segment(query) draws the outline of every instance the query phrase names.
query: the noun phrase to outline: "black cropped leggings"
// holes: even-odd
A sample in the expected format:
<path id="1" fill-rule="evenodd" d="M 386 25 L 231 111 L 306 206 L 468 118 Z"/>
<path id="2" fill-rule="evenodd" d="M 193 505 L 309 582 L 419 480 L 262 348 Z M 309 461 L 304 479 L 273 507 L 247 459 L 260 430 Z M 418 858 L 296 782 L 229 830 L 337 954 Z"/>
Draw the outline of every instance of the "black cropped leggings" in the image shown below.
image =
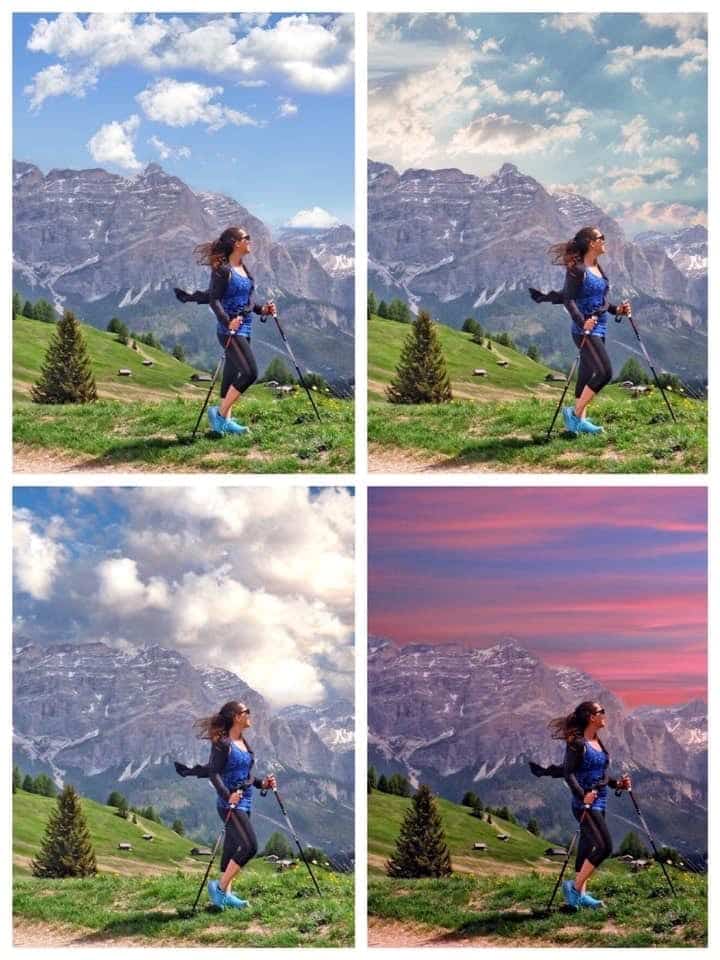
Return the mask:
<path id="1" fill-rule="evenodd" d="M 597 868 L 612 852 L 612 840 L 605 819 L 605 812 L 600 810 L 588 810 L 587 815 L 581 824 L 580 833 L 576 854 L 575 865 L 576 873 L 580 870 L 586 859 Z M 573 809 L 574 817 L 579 821 L 584 811 Z"/>
<path id="2" fill-rule="evenodd" d="M 588 335 L 580 352 L 580 360 L 575 394 L 576 398 L 580 397 L 586 385 L 597 394 L 612 380 L 612 368 L 609 356 L 606 349 L 604 337 Z M 572 337 L 578 349 L 583 342 L 583 337 L 573 332 Z"/>
<path id="3" fill-rule="evenodd" d="M 226 824 L 221 865 L 221 871 L 225 870 L 230 860 L 234 860 L 241 867 L 245 866 L 258 852 L 257 838 L 251 824 L 249 814 L 241 810 L 235 810 L 230 816 Z M 220 813 L 220 817 L 224 820 L 227 814 Z"/>
<path id="4" fill-rule="evenodd" d="M 225 397 L 230 386 L 235 387 L 240 393 L 244 393 L 256 380 L 258 375 L 258 367 L 250 346 L 250 341 L 248 337 L 236 335 L 229 338 L 229 342 L 226 348 L 227 335 L 218 334 L 218 340 L 225 351 L 225 359 L 221 389 L 221 398 Z"/>

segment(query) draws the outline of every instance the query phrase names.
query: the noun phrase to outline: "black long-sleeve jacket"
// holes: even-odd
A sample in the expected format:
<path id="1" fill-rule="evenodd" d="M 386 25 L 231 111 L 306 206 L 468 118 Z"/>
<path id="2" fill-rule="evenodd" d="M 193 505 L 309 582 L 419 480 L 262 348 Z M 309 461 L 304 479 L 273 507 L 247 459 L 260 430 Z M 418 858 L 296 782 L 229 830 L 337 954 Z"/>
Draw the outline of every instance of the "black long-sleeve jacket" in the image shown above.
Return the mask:
<path id="1" fill-rule="evenodd" d="M 587 318 L 576 302 L 581 292 L 587 267 L 582 263 L 567 269 L 562 295 L 562 302 L 570 314 L 573 320 L 581 328 Z M 606 297 L 603 302 L 591 315 L 599 315 L 607 311 L 612 315 L 617 315 L 617 305 L 610 303 Z M 607 277 L 601 266 L 597 264 L 603 278 L 607 280 Z"/>
<path id="2" fill-rule="evenodd" d="M 221 774 L 227 763 L 231 746 L 229 738 L 223 738 L 212 743 L 210 758 L 207 764 L 198 764 L 190 768 L 182 767 L 182 773 L 176 763 L 176 769 L 181 776 L 191 776 L 199 778 L 208 778 L 211 782 L 220 796 L 227 801 L 232 791 L 228 789 L 222 779 Z M 258 789 L 263 789 L 263 779 L 253 778 L 242 784 L 235 785 L 235 789 L 243 790 L 249 786 L 253 786 Z"/>

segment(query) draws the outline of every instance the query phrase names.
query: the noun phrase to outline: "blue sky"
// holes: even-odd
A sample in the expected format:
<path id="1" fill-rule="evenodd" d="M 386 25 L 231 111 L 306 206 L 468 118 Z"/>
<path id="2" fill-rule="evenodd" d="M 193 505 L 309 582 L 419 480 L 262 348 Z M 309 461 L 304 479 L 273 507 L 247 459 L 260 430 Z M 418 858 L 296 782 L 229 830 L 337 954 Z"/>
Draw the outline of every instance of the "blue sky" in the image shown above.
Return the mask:
<path id="1" fill-rule="evenodd" d="M 453 167 L 485 176 L 509 161 L 550 188 L 570 190 L 590 197 L 605 210 L 622 219 L 629 236 L 642 229 L 671 229 L 707 221 L 707 17 L 703 14 L 442 14 L 414 15 L 372 14 L 369 19 L 369 154 L 372 159 L 390 163 L 399 169 Z"/>
<path id="2" fill-rule="evenodd" d="M 180 652 L 198 666 L 211 665 L 233 671 L 275 705 L 322 703 L 329 695 L 353 699 L 354 679 L 353 629 L 354 607 L 354 508 L 352 490 L 337 488 L 209 488 L 205 486 L 172 488 L 18 488 L 14 489 L 13 542 L 13 603 L 15 640 L 41 644 L 98 641 L 121 647 L 157 643 Z"/>
<path id="3" fill-rule="evenodd" d="M 272 226 L 353 223 L 354 119 L 353 78 L 353 21 L 351 15 L 313 14 L 90 14 L 14 14 L 13 157 L 35 163 L 45 172 L 54 167 L 84 168 L 98 166 L 130 177 L 154 161 L 195 188 L 229 194 Z"/>

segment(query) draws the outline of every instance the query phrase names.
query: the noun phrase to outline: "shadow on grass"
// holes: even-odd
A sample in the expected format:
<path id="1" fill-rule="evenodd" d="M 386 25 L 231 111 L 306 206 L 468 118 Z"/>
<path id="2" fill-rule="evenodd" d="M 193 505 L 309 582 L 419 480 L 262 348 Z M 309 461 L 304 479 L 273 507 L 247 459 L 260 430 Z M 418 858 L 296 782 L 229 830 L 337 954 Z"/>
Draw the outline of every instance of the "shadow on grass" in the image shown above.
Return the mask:
<path id="1" fill-rule="evenodd" d="M 167 932 L 172 939 L 187 939 L 191 942 L 195 933 L 201 933 L 205 928 L 207 921 L 220 916 L 222 912 L 208 905 L 192 914 L 190 909 L 177 909 L 137 911 L 108 922 L 98 929 L 78 937 L 75 942 L 88 945 L 126 938 L 162 939 L 163 933 Z M 177 928 L 185 922 L 186 926 Z M 176 929 L 168 931 L 174 925 Z"/>
<path id="2" fill-rule="evenodd" d="M 548 923 L 543 925 L 541 921 L 550 921 L 554 916 L 575 915 L 567 908 L 562 908 L 558 911 L 548 911 L 544 909 L 537 909 L 494 911 L 486 913 L 463 923 L 453 930 L 448 932 L 437 938 L 436 943 L 444 943 L 451 947 L 453 941 L 484 936 L 506 937 L 511 938 L 522 937 L 524 932 L 528 938 L 536 938 L 555 928 L 556 924 Z"/>
<path id="3" fill-rule="evenodd" d="M 468 444 L 459 451 L 454 458 L 443 462 L 442 469 L 446 471 L 452 469 L 452 465 L 461 466 L 473 463 L 492 462 L 510 463 L 523 459 L 524 454 L 529 450 L 550 447 L 555 440 L 562 439 L 572 443 L 577 442 L 577 436 L 565 431 L 560 434 L 556 434 L 548 439 L 545 433 L 541 434 L 534 434 L 529 437 L 500 437 L 481 440 Z"/>
<path id="4" fill-rule="evenodd" d="M 113 442 L 112 448 L 103 453 L 85 460 L 79 465 L 80 469 L 88 469 L 115 464 L 142 462 L 163 462 L 163 455 L 169 452 L 188 450 L 193 450 L 200 454 L 212 449 L 215 443 L 224 442 L 225 438 L 206 430 L 206 432 L 197 434 L 194 440 L 190 439 L 192 433 L 180 434 L 174 437 L 156 437 L 145 440 L 122 443 Z M 234 440 L 234 451 L 240 452 L 246 448 Z M 167 463 L 173 463 L 173 459 L 168 459 Z"/>

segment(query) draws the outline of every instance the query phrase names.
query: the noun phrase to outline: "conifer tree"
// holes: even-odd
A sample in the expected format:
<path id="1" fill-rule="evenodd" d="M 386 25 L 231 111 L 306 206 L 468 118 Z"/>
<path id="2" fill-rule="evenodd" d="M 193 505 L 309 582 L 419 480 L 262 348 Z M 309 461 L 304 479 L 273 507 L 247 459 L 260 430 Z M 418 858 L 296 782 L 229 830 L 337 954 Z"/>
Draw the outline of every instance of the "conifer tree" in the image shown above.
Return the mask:
<path id="1" fill-rule="evenodd" d="M 421 309 L 403 346 L 400 360 L 393 379 L 387 389 L 387 397 L 391 403 L 404 404 L 443 403 L 452 400 L 451 388 L 444 357 L 437 332 L 428 312 Z"/>
<path id="2" fill-rule="evenodd" d="M 14 292 L 12 298 L 12 312 L 13 320 L 22 313 L 22 300 L 18 292 Z"/>
<path id="3" fill-rule="evenodd" d="M 72 312 L 65 310 L 49 343 L 41 371 L 40 379 L 32 388 L 31 395 L 34 402 L 48 404 L 87 403 L 97 399 L 96 386 L 80 325 Z"/>
<path id="4" fill-rule="evenodd" d="M 386 863 L 386 871 L 389 876 L 398 878 L 439 877 L 450 875 L 452 871 L 450 856 L 446 843 L 441 818 L 430 789 L 424 783 L 419 788 L 412 801 L 412 805 L 406 813 L 396 845 L 394 856 Z"/>
<path id="5" fill-rule="evenodd" d="M 172 825 L 172 830 L 176 833 L 181 836 L 185 836 L 185 831 L 183 823 L 180 819 L 176 819 Z"/>
<path id="6" fill-rule="evenodd" d="M 30 774 L 26 774 L 24 778 L 22 783 L 22 787 L 23 791 L 31 793 L 35 793 L 35 784 L 34 780 Z"/>
<path id="7" fill-rule="evenodd" d="M 31 869 L 34 876 L 46 878 L 85 877 L 96 875 L 97 864 L 85 816 L 82 810 L 79 796 L 71 785 L 66 785 L 57 799 L 57 806 L 48 819 L 41 847 L 37 858 L 31 862 Z"/>

